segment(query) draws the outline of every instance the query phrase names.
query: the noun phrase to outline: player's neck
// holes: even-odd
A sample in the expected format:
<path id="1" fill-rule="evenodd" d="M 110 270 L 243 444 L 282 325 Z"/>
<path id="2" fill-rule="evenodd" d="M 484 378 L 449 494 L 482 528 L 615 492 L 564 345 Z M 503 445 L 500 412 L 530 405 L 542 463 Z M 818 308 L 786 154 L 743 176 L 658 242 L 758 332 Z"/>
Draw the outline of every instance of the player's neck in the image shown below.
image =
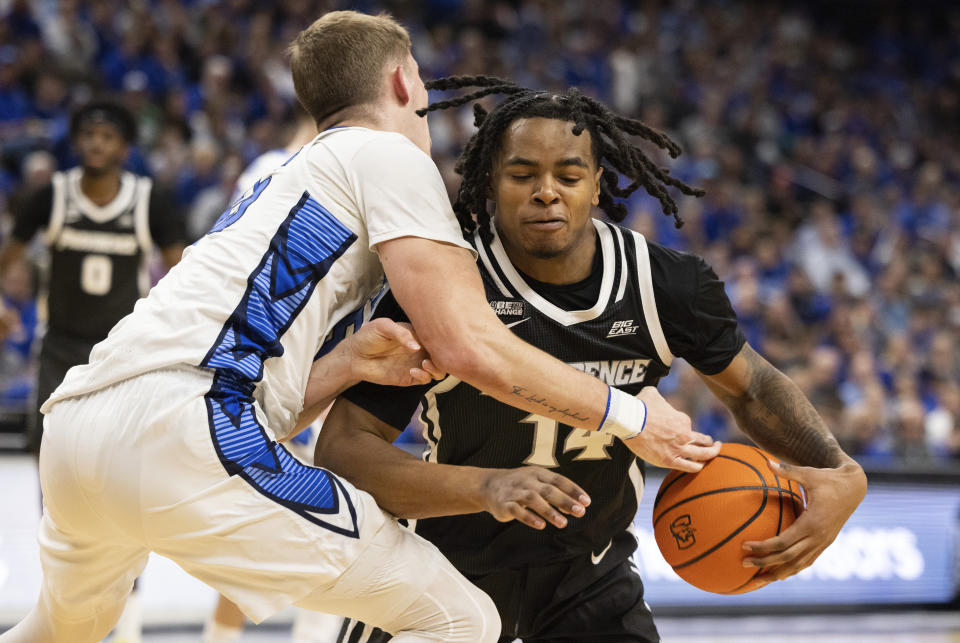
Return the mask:
<path id="1" fill-rule="evenodd" d="M 538 256 L 516 245 L 512 245 L 506 237 L 501 236 L 501 240 L 507 255 L 511 262 L 518 270 L 539 282 L 558 285 L 572 284 L 588 279 L 593 269 L 595 255 L 598 251 L 595 230 L 589 230 L 594 234 L 586 234 L 572 247 L 565 250 L 560 254 L 548 257 Z"/>
<path id="2" fill-rule="evenodd" d="M 103 206 L 113 201 L 119 192 L 121 187 L 122 170 L 118 169 L 99 172 L 84 169 L 80 182 L 81 191 L 90 201 L 99 206 Z"/>
<path id="3" fill-rule="evenodd" d="M 305 145 L 315 138 L 318 132 L 316 124 L 311 119 L 302 119 L 299 123 L 296 131 L 293 137 L 288 143 L 286 147 L 286 151 L 291 154 L 296 152 Z"/>
<path id="4" fill-rule="evenodd" d="M 397 131 L 394 119 L 390 117 L 390 110 L 386 108 L 379 110 L 368 105 L 359 105 L 337 111 L 318 123 L 318 130 L 323 131 L 335 127 L 362 127 L 368 129 L 384 131 Z"/>
<path id="5" fill-rule="evenodd" d="M 373 130 L 397 133 L 405 136 L 426 153 L 430 155 L 429 141 L 420 141 L 414 123 L 418 125 L 420 117 L 415 116 L 389 103 L 382 102 L 376 104 L 372 107 L 367 106 L 363 107 L 353 108 L 348 112 L 342 112 L 322 121 L 319 126 L 319 132 L 334 127 L 361 127 Z"/>

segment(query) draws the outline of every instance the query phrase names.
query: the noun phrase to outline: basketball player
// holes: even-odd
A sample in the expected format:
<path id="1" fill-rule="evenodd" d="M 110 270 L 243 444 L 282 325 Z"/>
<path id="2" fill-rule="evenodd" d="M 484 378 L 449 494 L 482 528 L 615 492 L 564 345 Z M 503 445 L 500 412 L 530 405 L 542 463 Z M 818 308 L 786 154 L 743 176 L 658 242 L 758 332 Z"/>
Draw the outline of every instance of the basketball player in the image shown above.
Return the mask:
<path id="1" fill-rule="evenodd" d="M 35 412 L 27 423 L 27 449 L 38 455 L 42 430 L 42 418 L 39 409 L 71 367 L 86 362 L 92 347 L 106 337 L 113 325 L 132 310 L 135 302 L 150 289 L 149 262 L 156 246 L 166 269 L 177 263 L 183 250 L 185 236 L 183 224 L 167 194 L 153 187 L 151 179 L 125 171 L 123 167 L 136 136 L 135 120 L 125 108 L 112 102 L 94 102 L 74 112 L 70 132 L 81 166 L 53 174 L 52 182 L 34 193 L 17 213 L 12 235 L 0 251 L 0 274 L 22 260 L 34 236 L 43 228 L 50 259 L 44 287 L 47 328 L 41 343 L 35 392 Z M 141 619 L 138 599 L 135 592 L 117 630 L 117 641 L 139 641 Z"/>
<path id="2" fill-rule="evenodd" d="M 135 120 L 125 108 L 112 102 L 94 102 L 73 113 L 70 131 L 81 165 L 53 175 L 52 183 L 34 193 L 16 214 L 11 237 L 0 250 L 0 275 L 23 258 L 33 237 L 43 228 L 50 256 L 50 267 L 46 282 L 47 330 L 41 344 L 36 390 L 37 408 L 36 420 L 28 423 L 28 449 L 38 454 L 42 425 L 39 409 L 72 366 L 86 362 L 91 348 L 105 337 L 114 324 L 131 311 L 136 300 L 146 294 L 151 284 L 147 266 L 154 247 L 158 247 L 166 270 L 177 262 L 183 250 L 185 235 L 182 222 L 169 196 L 153 187 L 151 179 L 125 171 L 123 167 L 136 136 Z"/>
<path id="3" fill-rule="evenodd" d="M 467 582 L 432 544 L 401 527 L 366 494 L 327 471 L 298 463 L 278 441 L 291 434 L 303 409 L 320 405 L 308 387 L 312 360 L 354 327 L 387 278 L 437 367 L 531 413 L 611 435 L 645 458 L 686 470 L 698 470 L 720 447 L 691 429 L 689 418 L 673 409 L 652 389 L 636 398 L 566 365 L 518 339 L 501 323 L 485 299 L 473 251 L 458 228 L 437 169 L 429 157 L 429 129 L 416 110 L 428 102 L 406 31 L 389 17 L 332 11 L 299 34 L 291 47 L 291 67 L 298 97 L 322 132 L 285 165 L 258 181 L 92 351 L 89 364 L 74 368 L 43 407 L 46 422 L 40 465 L 46 507 L 39 537 L 44 577 L 40 598 L 33 611 L 0 641 L 96 641 L 108 631 L 151 550 L 169 558 L 237 604 L 256 623 L 290 604 L 365 620 L 406 641 L 494 642 L 500 634 L 499 618 L 491 599 Z"/>
<path id="4" fill-rule="evenodd" d="M 764 448 L 800 466 L 784 465 L 777 472 L 805 484 L 811 504 L 795 525 L 774 540 L 752 544 L 753 554 L 744 564 L 776 567 L 759 577 L 767 583 L 804 569 L 831 541 L 865 494 L 864 472 L 841 449 L 800 390 L 747 345 L 719 279 L 701 258 L 667 249 L 626 228 L 590 218 L 592 206 L 599 205 L 613 222 L 622 220 L 626 209 L 614 200 L 641 185 L 663 200 L 652 180 L 658 170 L 630 140 L 632 133 L 676 154 L 674 142 L 637 121 L 620 117 L 573 89 L 562 94 L 529 91 L 498 79 L 453 77 L 427 84 L 440 89 L 477 85 L 487 88 L 465 98 L 503 91 L 511 95 L 489 114 L 475 106 L 478 128 L 456 166 L 464 178 L 454 210 L 477 251 L 488 300 L 515 334 L 565 361 L 633 394 L 658 383 L 675 357 L 685 358 L 733 413 L 742 429 Z M 439 382 L 405 389 L 359 384 L 336 401 L 318 439 L 316 461 L 373 494 L 382 507 L 400 517 L 415 519 L 415 531 L 437 545 L 462 573 L 495 600 L 503 627 L 501 641 L 659 641 L 631 555 L 638 543 L 629 532 L 642 491 L 644 462 L 604 433 L 581 431 L 551 418 L 506 406 L 453 375 Z M 418 406 L 429 449 L 424 462 L 391 445 Z M 383 641 L 385 633 L 347 618 L 337 641 Z M 584 493 L 591 499 L 587 514 L 564 517 L 564 509 Z M 406 319 L 389 294 L 378 304 L 377 315 Z M 453 99 L 429 106 L 427 111 L 469 102 Z M 633 183 L 625 191 L 617 188 L 620 173 Z M 493 222 L 486 209 L 487 198 L 495 202 Z M 666 201 L 665 212 L 678 216 Z"/>
<path id="5" fill-rule="evenodd" d="M 317 134 L 317 125 L 311 116 L 297 103 L 292 106 L 294 117 L 291 123 L 293 133 L 285 146 L 269 150 L 256 157 L 244 170 L 237 179 L 231 202 L 239 200 L 248 189 L 260 178 L 284 163 L 304 145 L 310 142 Z"/>
<path id="6" fill-rule="evenodd" d="M 231 201 L 236 202 L 261 178 L 283 164 L 303 146 L 309 143 L 318 134 L 316 124 L 297 102 L 293 107 L 295 117 L 291 123 L 293 133 L 288 143 L 283 147 L 269 150 L 255 158 L 239 176 Z M 202 635 L 203 643 L 232 643 L 241 637 L 245 623 L 245 616 L 236 605 L 220 594 L 215 609 L 205 622 Z M 340 625 L 340 617 L 302 609 L 296 609 L 291 639 L 296 643 L 305 643 L 309 641 L 323 640 L 323 633 L 329 630 L 335 631 Z M 312 427 L 308 427 L 286 442 L 294 456 L 311 463 L 316 436 Z"/>

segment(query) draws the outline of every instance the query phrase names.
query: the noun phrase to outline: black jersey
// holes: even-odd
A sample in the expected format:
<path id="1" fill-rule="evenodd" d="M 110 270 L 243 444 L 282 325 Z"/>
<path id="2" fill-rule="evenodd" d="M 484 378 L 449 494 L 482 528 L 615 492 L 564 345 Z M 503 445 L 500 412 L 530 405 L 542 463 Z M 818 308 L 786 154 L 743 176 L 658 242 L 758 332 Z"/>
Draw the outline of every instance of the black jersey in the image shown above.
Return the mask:
<path id="1" fill-rule="evenodd" d="M 162 247 L 183 239 L 182 228 L 169 211 L 151 215 L 151 210 L 156 208 L 151 179 L 126 172 L 122 175 L 120 191 L 110 203 L 100 206 L 90 201 L 81 191 L 82 168 L 74 168 L 54 175 L 51 186 L 35 195 L 26 211 L 18 217 L 13 235 L 24 242 L 28 242 L 39 228 L 45 227 L 50 261 L 44 284 L 48 329 L 56 334 L 94 343 L 103 339 L 117 322 L 132 310 L 135 301 L 146 293 L 150 285 L 147 263 L 155 240 Z M 171 225 L 160 225 L 165 216 Z"/>
<path id="2" fill-rule="evenodd" d="M 720 280 L 700 258 L 648 243 L 640 234 L 619 226 L 595 221 L 599 258 L 590 279 L 574 285 L 578 291 L 592 293 L 590 308 L 567 310 L 562 303 L 578 301 L 577 291 L 536 288 L 511 264 L 497 236 L 489 245 L 475 238 L 487 299 L 502 321 L 518 336 L 565 362 L 633 395 L 666 375 L 676 353 L 707 374 L 721 371 L 745 343 Z M 643 485 L 643 464 L 618 440 L 607 434 L 577 429 L 502 403 L 452 376 L 423 387 L 386 387 L 363 383 L 345 392 L 347 398 L 391 425 L 402 429 L 419 403 L 418 419 L 429 446 L 425 459 L 435 462 L 497 468 L 540 465 L 566 476 L 586 489 L 592 501 L 583 519 L 568 515 L 568 527 L 534 530 L 518 522 L 501 523 L 485 513 L 417 520 L 416 531 L 435 544 L 461 572 L 474 577 L 499 569 L 556 562 L 584 555 L 601 556 L 613 537 L 631 527 Z M 378 306 L 376 315 L 406 319 L 389 294 Z M 619 548 L 622 558 L 630 553 Z"/>

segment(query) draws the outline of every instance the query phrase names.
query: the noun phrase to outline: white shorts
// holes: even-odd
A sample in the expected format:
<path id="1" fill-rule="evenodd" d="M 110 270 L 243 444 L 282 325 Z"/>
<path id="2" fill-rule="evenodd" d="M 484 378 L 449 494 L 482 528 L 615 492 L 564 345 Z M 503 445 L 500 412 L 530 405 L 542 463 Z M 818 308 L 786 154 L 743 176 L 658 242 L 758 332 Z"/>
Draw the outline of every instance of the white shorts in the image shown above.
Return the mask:
<path id="1" fill-rule="evenodd" d="M 300 464 L 276 443 L 256 403 L 247 408 L 245 417 L 209 399 L 213 374 L 202 369 L 180 368 L 149 373 L 81 397 L 66 399 L 54 405 L 46 419 L 40 469 L 45 505 L 40 537 L 45 592 L 65 617 L 94 613 L 104 605 L 124 599 L 134 578 L 143 570 L 149 550 L 169 558 L 237 604 L 256 623 L 295 602 L 309 609 L 351 615 L 390 627 L 392 620 L 429 592 L 440 602 L 451 597 L 475 602 L 477 590 L 458 574 L 434 546 L 403 529 L 377 506 L 371 496 L 327 472 Z"/>

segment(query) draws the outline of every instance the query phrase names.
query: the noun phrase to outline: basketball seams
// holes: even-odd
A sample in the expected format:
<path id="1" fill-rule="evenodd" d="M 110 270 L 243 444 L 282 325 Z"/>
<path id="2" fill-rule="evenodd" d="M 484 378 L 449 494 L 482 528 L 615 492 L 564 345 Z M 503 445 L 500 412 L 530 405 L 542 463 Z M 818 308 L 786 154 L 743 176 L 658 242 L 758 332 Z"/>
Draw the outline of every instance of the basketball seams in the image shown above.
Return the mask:
<path id="1" fill-rule="evenodd" d="M 786 489 L 765 485 L 750 485 L 711 490 L 694 495 L 679 501 L 667 508 L 658 515 L 654 517 L 653 523 L 654 527 L 665 514 L 682 505 L 692 501 L 706 496 L 736 491 L 750 491 L 754 490 L 765 491 L 777 491 L 791 495 L 793 498 L 800 499 L 799 495 Z"/>
<path id="2" fill-rule="evenodd" d="M 778 536 L 797 519 L 798 506 L 803 506 L 802 486 L 795 488 L 789 477 L 779 475 L 768 463 L 776 461 L 772 456 L 753 445 L 731 443 L 724 446 L 714 469 L 708 469 L 710 462 L 697 475 L 674 471 L 664 480 L 655 498 L 653 524 L 657 543 L 668 563 L 684 580 L 701 589 L 722 594 L 736 594 L 756 589 L 755 577 L 764 569 L 742 569 L 733 547 L 741 540 L 752 535 L 753 540 Z M 717 494 L 728 492 L 743 492 L 723 500 Z M 754 504 L 757 498 L 754 490 L 763 492 L 759 508 Z M 793 512 L 787 515 L 786 501 L 792 505 Z M 699 526 L 703 531 L 694 539 L 693 533 Z M 773 492 L 777 494 L 777 505 L 773 505 Z M 660 510 L 660 506 L 668 503 L 669 507 Z M 684 484 L 676 485 L 683 478 Z"/>
<path id="3" fill-rule="evenodd" d="M 670 475 L 677 474 L 671 479 L 667 479 L 661 484 L 661 488 L 659 489 L 654 501 L 655 506 L 666 492 L 678 482 L 691 474 L 687 472 L 672 471 Z M 740 459 L 724 454 L 718 454 L 714 459 L 726 459 L 741 462 L 749 467 L 750 465 Z M 755 472 L 759 473 L 755 468 Z"/>
<path id="4" fill-rule="evenodd" d="M 763 513 L 767 506 L 770 486 L 766 484 L 766 479 L 757 467 L 740 458 L 724 454 L 716 457 L 738 462 L 754 472 L 762 484 L 758 486 L 732 487 L 700 493 L 678 502 L 664 510 L 654 520 L 654 526 L 667 513 L 675 508 L 693 500 L 707 496 L 731 491 L 754 490 L 763 490 L 763 498 L 759 508 L 752 516 L 727 536 L 713 546 L 689 560 L 672 567 L 675 571 L 695 563 L 718 550 L 755 521 Z"/>
<path id="5" fill-rule="evenodd" d="M 784 507 L 783 506 L 783 495 L 779 477 L 776 472 L 771 470 L 775 481 L 779 499 L 779 507 L 776 531 L 776 535 L 780 535 L 782 527 Z M 762 451 L 756 447 L 752 447 L 757 454 L 766 459 L 766 457 Z M 788 478 L 788 488 L 790 482 Z"/>
<path id="6" fill-rule="evenodd" d="M 677 474 L 671 479 L 665 480 L 658 492 L 655 498 L 654 504 L 656 504 L 667 491 L 676 483 L 684 478 L 688 474 L 685 472 L 672 472 Z"/>
<path id="7" fill-rule="evenodd" d="M 752 516 L 726 537 L 707 550 L 701 553 L 690 560 L 671 566 L 675 571 L 695 563 L 701 560 L 719 549 L 729 542 L 733 537 L 740 533 L 756 520 L 759 516 L 763 514 L 768 502 L 768 491 L 769 487 L 763 486 L 763 499 L 759 508 Z"/>
<path id="8" fill-rule="evenodd" d="M 722 593 L 729 594 L 735 594 L 751 583 L 755 580 L 757 574 L 760 573 L 761 569 L 757 569 L 751 577 L 743 583 L 735 588 Z"/>
<path id="9" fill-rule="evenodd" d="M 742 464 L 754 472 L 762 484 L 764 489 L 767 487 L 766 480 L 760 470 L 748 462 L 740 458 L 725 454 L 719 454 L 715 459 L 724 459 L 733 461 Z M 655 517 L 653 522 L 654 526 L 664 514 L 678 506 L 695 498 L 714 493 L 722 492 L 722 489 L 695 495 L 678 502 L 664 510 L 659 516 Z M 675 481 L 680 479 L 688 474 L 684 473 L 679 476 L 673 481 L 672 481 L 658 492 L 654 505 L 660 500 L 665 492 L 672 486 Z M 727 488 L 730 490 L 737 490 L 734 488 Z M 747 488 L 740 488 L 742 490 Z"/>
<path id="10" fill-rule="evenodd" d="M 669 475 L 675 476 L 671 479 L 665 480 L 658 492 L 655 498 L 654 504 L 657 504 L 663 495 L 675 484 L 687 476 L 692 475 L 688 472 L 682 472 L 674 470 Z M 740 462 L 749 467 L 759 474 L 759 471 L 741 459 L 725 454 L 718 454 L 714 459 L 725 459 Z"/>

